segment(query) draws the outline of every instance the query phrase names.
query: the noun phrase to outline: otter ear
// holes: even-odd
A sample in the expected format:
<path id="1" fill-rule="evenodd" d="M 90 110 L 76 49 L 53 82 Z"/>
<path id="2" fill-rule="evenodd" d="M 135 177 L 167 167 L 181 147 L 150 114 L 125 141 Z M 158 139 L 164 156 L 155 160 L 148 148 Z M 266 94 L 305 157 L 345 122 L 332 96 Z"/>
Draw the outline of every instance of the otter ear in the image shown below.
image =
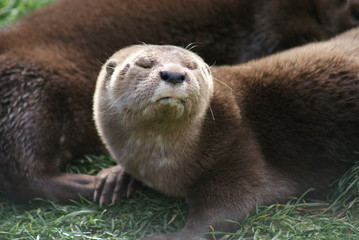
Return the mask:
<path id="1" fill-rule="evenodd" d="M 111 77 L 117 65 L 117 62 L 113 60 L 107 63 L 105 69 L 106 67 L 107 78 Z"/>

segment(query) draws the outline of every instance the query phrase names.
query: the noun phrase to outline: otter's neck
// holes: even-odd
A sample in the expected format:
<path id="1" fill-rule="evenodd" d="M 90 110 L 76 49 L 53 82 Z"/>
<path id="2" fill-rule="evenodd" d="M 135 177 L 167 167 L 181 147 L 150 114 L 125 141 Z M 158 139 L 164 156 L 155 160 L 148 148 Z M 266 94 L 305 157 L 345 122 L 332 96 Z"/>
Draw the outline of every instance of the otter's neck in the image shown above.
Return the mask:
<path id="1" fill-rule="evenodd" d="M 193 177 L 189 172 L 189 168 L 193 163 L 193 157 L 196 151 L 202 129 L 203 121 L 202 117 L 183 123 L 179 126 L 171 128 L 165 125 L 160 129 L 148 127 L 146 128 L 137 128 L 130 131 L 124 142 L 120 152 L 121 156 L 117 156 L 121 164 L 123 164 L 128 172 L 136 178 L 153 188 L 172 196 L 184 196 L 187 188 Z"/>

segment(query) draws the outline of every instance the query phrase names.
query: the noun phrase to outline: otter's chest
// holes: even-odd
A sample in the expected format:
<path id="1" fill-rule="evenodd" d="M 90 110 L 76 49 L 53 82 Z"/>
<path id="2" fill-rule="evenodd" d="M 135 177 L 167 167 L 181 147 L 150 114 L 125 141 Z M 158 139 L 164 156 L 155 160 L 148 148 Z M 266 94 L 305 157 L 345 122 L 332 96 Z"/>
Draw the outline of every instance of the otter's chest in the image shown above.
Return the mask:
<path id="1" fill-rule="evenodd" d="M 125 167 L 126 171 L 132 175 L 135 178 L 139 180 L 148 186 L 161 192 L 171 196 L 182 197 L 186 196 L 186 188 L 187 184 L 185 180 L 184 171 L 182 162 L 185 160 L 181 150 L 174 144 L 169 144 L 160 136 L 149 139 L 129 138 L 124 145 L 123 150 L 118 158 L 121 165 Z"/>

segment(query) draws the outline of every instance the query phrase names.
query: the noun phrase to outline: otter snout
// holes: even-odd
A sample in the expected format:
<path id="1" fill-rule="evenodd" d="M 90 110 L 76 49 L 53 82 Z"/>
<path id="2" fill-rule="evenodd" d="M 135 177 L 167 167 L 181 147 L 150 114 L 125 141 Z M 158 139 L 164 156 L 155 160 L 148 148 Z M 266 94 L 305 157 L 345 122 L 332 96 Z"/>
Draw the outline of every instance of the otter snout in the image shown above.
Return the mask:
<path id="1" fill-rule="evenodd" d="M 160 74 L 160 77 L 163 81 L 175 84 L 182 83 L 187 80 L 187 75 L 182 73 L 178 73 L 166 71 L 162 71 L 158 74 Z"/>

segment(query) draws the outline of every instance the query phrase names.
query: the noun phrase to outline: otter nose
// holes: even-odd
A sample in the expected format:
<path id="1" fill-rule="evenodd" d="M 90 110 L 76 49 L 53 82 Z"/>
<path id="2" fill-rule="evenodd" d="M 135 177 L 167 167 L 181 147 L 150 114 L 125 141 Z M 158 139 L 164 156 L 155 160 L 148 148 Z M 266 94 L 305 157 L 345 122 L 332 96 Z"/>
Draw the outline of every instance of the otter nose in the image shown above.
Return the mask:
<path id="1" fill-rule="evenodd" d="M 187 76 L 185 74 L 172 72 L 165 71 L 161 71 L 160 74 L 161 79 L 165 81 L 165 82 L 169 82 L 174 84 L 183 83 L 187 78 Z"/>

